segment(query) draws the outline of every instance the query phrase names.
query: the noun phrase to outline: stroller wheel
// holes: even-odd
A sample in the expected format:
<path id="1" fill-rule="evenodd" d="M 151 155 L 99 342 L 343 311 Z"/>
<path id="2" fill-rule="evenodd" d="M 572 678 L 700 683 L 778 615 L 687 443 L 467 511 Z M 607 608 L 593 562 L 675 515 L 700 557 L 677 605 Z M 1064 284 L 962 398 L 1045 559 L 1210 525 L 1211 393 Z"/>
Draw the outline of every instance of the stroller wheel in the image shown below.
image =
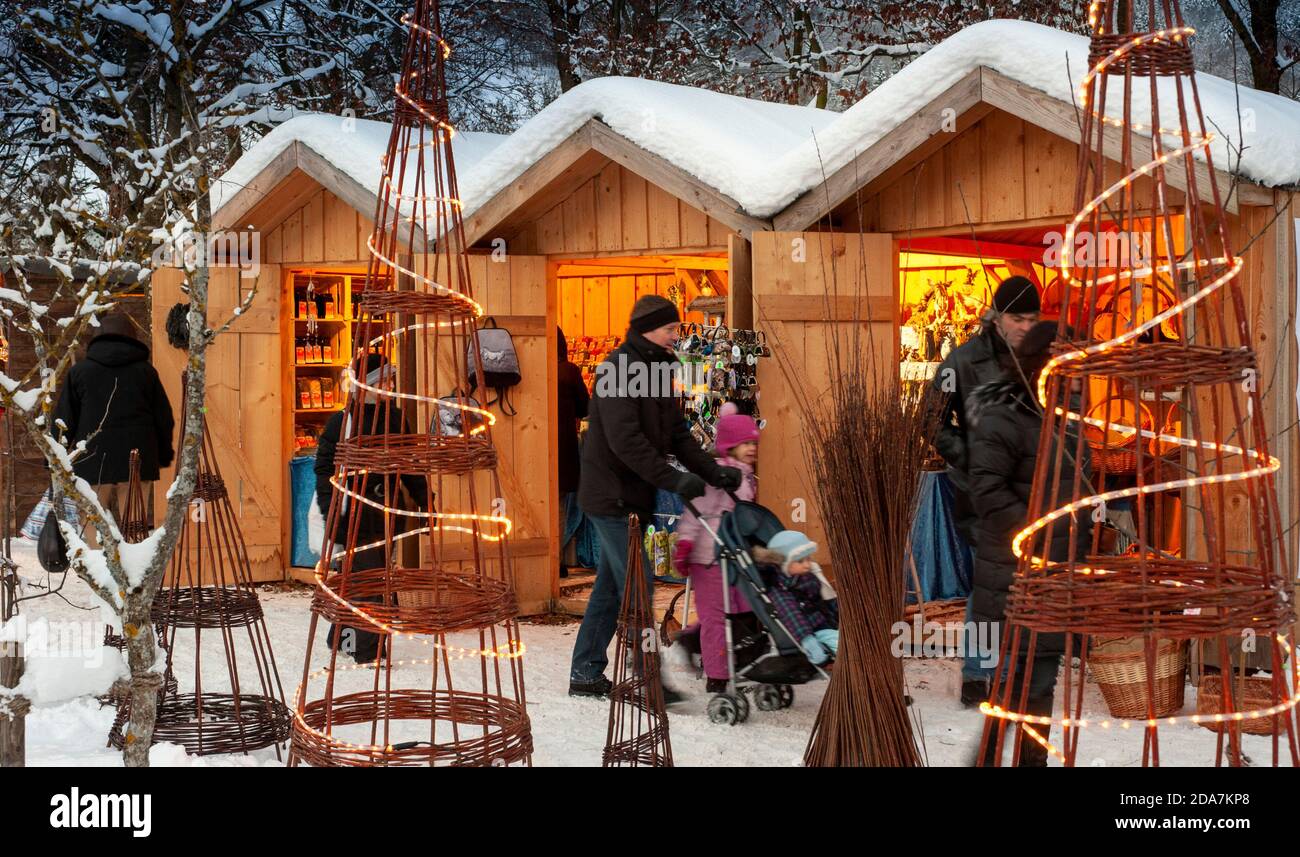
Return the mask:
<path id="1" fill-rule="evenodd" d="M 727 694 L 720 694 L 710 699 L 707 706 L 707 713 L 710 721 L 716 724 L 736 725 L 745 719 L 741 714 L 741 697 Z"/>
<path id="2" fill-rule="evenodd" d="M 794 690 L 791 685 L 783 684 L 777 686 L 780 696 L 780 709 L 788 708 L 792 706 L 794 699 Z"/>
<path id="3" fill-rule="evenodd" d="M 749 700 L 745 694 L 742 692 L 736 696 L 738 707 L 739 718 L 737 722 L 744 722 L 748 719 L 751 710 Z"/>
<path id="4" fill-rule="evenodd" d="M 762 711 L 772 711 L 783 707 L 779 688 L 777 685 L 763 684 L 756 687 L 754 693 L 756 706 Z"/>

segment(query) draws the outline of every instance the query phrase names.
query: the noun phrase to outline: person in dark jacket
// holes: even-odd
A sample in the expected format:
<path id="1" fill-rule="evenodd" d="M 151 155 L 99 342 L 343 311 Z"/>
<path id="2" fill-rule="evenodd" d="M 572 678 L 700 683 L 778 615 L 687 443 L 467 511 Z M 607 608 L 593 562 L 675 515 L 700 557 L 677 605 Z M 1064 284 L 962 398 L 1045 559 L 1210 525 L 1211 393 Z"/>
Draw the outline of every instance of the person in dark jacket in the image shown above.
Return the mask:
<path id="1" fill-rule="evenodd" d="M 975 635 L 980 639 L 1001 640 L 1008 597 L 1018 567 L 1011 543 L 1015 534 L 1028 524 L 1028 508 L 1043 421 L 1033 390 L 1040 370 L 1050 357 L 1049 347 L 1057 332 L 1055 323 L 1043 322 L 1025 337 L 1020 370 L 972 389 L 966 399 L 970 497 L 977 511 L 975 527 L 979 551 L 976 557 L 969 616 L 974 623 L 993 623 L 998 633 Z M 1038 634 L 1028 686 L 1028 714 L 1051 716 L 1057 674 L 1064 649 L 1063 634 Z M 1053 508 L 1070 502 L 1076 468 L 1069 464 L 1077 446 L 1077 433 L 1067 433 L 1062 466 L 1048 477 L 1056 476 Z M 1064 517 L 1053 524 L 1048 559 L 1062 562 L 1070 557 L 1070 520 Z M 1026 735 L 1020 735 L 1020 766 L 1045 766 L 1046 749 Z M 1011 699 L 1019 700 L 1029 653 L 1027 633 L 1022 632 L 1020 651 L 1012 654 L 1018 664 Z M 1081 558 L 1087 542 L 1087 527 L 1084 523 L 1075 543 L 1075 558 Z M 1089 462 L 1084 455 L 1081 480 L 1087 481 Z M 1036 729 L 1046 737 L 1051 727 L 1041 726 Z M 1009 664 L 1000 664 L 1005 678 Z M 1055 439 L 1050 450 L 1055 461 Z"/>
<path id="2" fill-rule="evenodd" d="M 558 375 L 557 379 L 558 457 L 558 471 L 562 542 L 561 547 L 562 552 L 577 528 L 576 522 L 571 530 L 566 526 L 572 517 L 580 524 L 582 517 L 573 510 L 579 483 L 580 466 L 578 422 L 589 415 L 589 394 L 579 367 L 568 359 L 566 338 L 562 330 L 557 327 Z M 561 576 L 566 576 L 566 570 L 561 566 Z"/>
<path id="3" fill-rule="evenodd" d="M 983 320 L 978 334 L 952 351 L 938 368 L 932 383 L 935 401 L 940 403 L 934 446 L 947 463 L 947 474 L 952 484 L 954 524 L 974 554 L 978 557 L 977 536 L 973 526 L 975 514 L 969 495 L 968 480 L 968 429 L 965 414 L 965 399 L 976 386 L 997 380 L 1014 367 L 1013 353 L 1019 349 L 1026 335 L 1039 320 L 1040 296 L 1032 282 L 1023 276 L 1012 276 L 1000 283 L 994 294 L 993 305 Z M 963 662 L 961 702 L 971 708 L 986 698 L 991 675 L 978 658 L 967 657 Z M 968 626 L 971 620 L 971 606 L 968 598 L 966 621 Z"/>
<path id="4" fill-rule="evenodd" d="M 115 312 L 104 317 L 89 344 L 84 359 L 76 363 L 69 372 L 55 409 L 56 437 L 61 429 L 63 441 L 70 451 L 84 441 L 86 450 L 73 464 L 74 473 L 96 487 L 101 504 L 120 521 L 129 476 L 130 452 L 138 450 L 150 524 L 153 516 L 152 483 L 159 479 L 161 469 L 172 465 L 174 457 L 173 437 L 174 421 L 171 406 L 157 372 L 150 362 L 150 348 L 136 337 L 133 324 L 125 314 Z"/>
<path id="5" fill-rule="evenodd" d="M 603 674 L 608 662 L 607 649 L 615 631 L 628 566 L 628 515 L 637 514 L 642 532 L 653 519 L 656 491 L 663 488 L 690 500 L 703 495 L 707 484 L 735 490 L 743 480 L 739 469 L 722 466 L 694 440 L 675 394 L 672 369 L 677 362 L 671 349 L 681 322 L 676 305 L 664 298 L 648 294 L 638 299 L 632 310 L 625 342 L 598 367 L 587 436 L 583 446 L 578 501 L 597 533 L 600 549 L 596 580 L 576 639 L 571 665 L 570 694 L 584 696 L 606 696 L 613 685 Z M 646 557 L 643 563 L 646 588 L 653 590 L 653 563 Z M 676 470 L 667 460 L 672 454 L 689 472 Z M 666 698 L 675 701 L 678 697 L 665 687 Z"/>
<path id="6" fill-rule="evenodd" d="M 376 401 L 377 395 L 358 389 L 352 395 L 366 395 L 359 426 L 354 427 L 355 410 L 352 402 L 328 418 L 319 437 L 314 469 L 316 480 L 316 502 L 327 522 L 334 489 L 331 478 L 335 476 L 338 445 L 344 439 L 363 435 L 408 434 L 411 429 L 402 411 L 394 401 Z M 426 478 L 412 474 L 403 474 L 399 480 L 388 474 L 372 473 L 360 479 L 360 493 L 374 501 L 394 508 L 433 508 Z M 354 551 L 351 560 L 352 573 L 385 566 L 386 560 L 386 512 L 363 502 L 355 512 L 358 519 L 353 547 L 359 548 L 379 542 L 377 546 Z M 346 626 L 340 647 L 358 663 L 370 663 L 381 654 L 380 635 L 366 627 Z M 376 388 L 391 389 L 395 370 L 380 354 L 369 353 L 363 365 L 354 361 L 354 371 L 359 377 L 364 369 L 366 383 Z M 325 536 L 337 545 L 332 554 L 336 567 L 342 558 L 348 538 L 352 501 L 345 496 L 337 520 L 336 531 Z M 394 535 L 410 530 L 414 519 L 403 515 L 391 515 Z M 333 645 L 336 628 L 332 625 L 326 640 Z M 354 492 L 357 487 L 351 476 L 345 485 Z M 400 556 L 399 542 L 390 549 Z"/>

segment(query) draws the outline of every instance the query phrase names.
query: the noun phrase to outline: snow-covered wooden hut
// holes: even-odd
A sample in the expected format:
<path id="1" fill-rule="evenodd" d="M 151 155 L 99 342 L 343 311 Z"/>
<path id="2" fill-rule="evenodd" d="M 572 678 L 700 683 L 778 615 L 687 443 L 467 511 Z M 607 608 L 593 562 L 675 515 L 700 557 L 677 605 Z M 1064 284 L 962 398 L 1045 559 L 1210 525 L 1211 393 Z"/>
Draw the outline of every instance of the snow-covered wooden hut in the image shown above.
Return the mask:
<path id="1" fill-rule="evenodd" d="M 532 612 L 554 604 L 559 595 L 555 401 L 555 330 L 594 341 L 622 332 L 632 300 L 645 291 L 676 295 L 685 307 L 705 294 L 723 298 L 728 322 L 767 330 L 783 343 L 814 389 L 826 377 L 825 333 L 850 315 L 850 301 L 813 300 L 833 287 L 843 294 L 863 279 L 882 360 L 903 362 L 907 317 L 931 280 L 1024 273 L 1039 281 L 1050 305 L 1054 276 L 1046 249 L 1072 216 L 1078 127 L 1069 91 L 1086 68 L 1087 40 L 1031 23 L 996 21 L 972 26 L 924 54 L 844 113 L 768 103 L 654 82 L 615 77 L 587 82 L 560 97 L 510 136 L 460 133 L 455 154 L 469 242 L 473 245 L 476 298 L 514 335 L 524 372 L 514 396 L 519 415 L 502 419 L 495 434 L 512 518 L 521 607 Z M 213 188 L 216 226 L 260 235 L 257 304 L 211 352 L 209 422 L 240 509 L 258 578 L 279 579 L 290 571 L 289 470 L 299 441 L 322 416 L 299 398 L 298 381 L 337 373 L 341 367 L 295 367 L 303 323 L 295 317 L 306 285 L 338 291 L 334 364 L 349 353 L 348 295 L 363 274 L 387 125 L 309 114 L 282 124 L 246 154 Z M 1300 104 L 1201 75 L 1204 109 L 1241 151 L 1214 150 L 1221 188 L 1231 186 L 1230 225 L 1241 246 L 1252 235 L 1244 279 L 1268 391 L 1266 419 L 1273 433 L 1295 423 L 1295 214 L 1272 215 L 1300 187 Z M 804 479 L 798 412 L 776 365 L 760 365 L 761 408 L 769 423 L 760 448 L 761 500 L 783 515 L 811 494 Z M 1280 484 L 1285 521 L 1298 514 L 1296 430 L 1276 444 L 1286 461 Z M 216 269 L 213 318 L 234 305 L 239 293 L 239 270 Z M 156 329 L 179 288 L 176 271 L 155 274 Z M 803 526 L 820 537 L 815 510 Z M 913 347 L 906 362 L 926 363 Z"/>

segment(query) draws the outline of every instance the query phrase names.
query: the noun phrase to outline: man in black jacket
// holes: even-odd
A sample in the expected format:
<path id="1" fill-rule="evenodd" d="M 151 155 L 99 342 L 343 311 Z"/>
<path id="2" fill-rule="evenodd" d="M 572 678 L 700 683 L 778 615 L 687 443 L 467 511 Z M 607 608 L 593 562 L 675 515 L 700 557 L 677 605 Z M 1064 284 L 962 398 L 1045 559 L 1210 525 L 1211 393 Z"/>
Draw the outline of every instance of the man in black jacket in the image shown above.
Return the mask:
<path id="1" fill-rule="evenodd" d="M 174 457 L 173 439 L 174 421 L 170 403 L 156 371 L 149 361 L 151 349 L 137 338 L 128 316 L 115 312 L 102 319 L 98 331 L 90 341 L 85 358 L 75 364 L 69 372 L 55 409 L 56 437 L 61 436 L 57 424 L 62 422 L 62 439 L 70 451 L 85 440 L 85 453 L 74 461 L 74 473 L 96 487 L 101 504 L 120 521 L 128 481 L 131 450 L 139 450 L 140 469 L 150 522 L 153 514 L 152 483 L 160 477 L 160 469 L 171 465 Z"/>
<path id="2" fill-rule="evenodd" d="M 600 551 L 596 580 L 576 639 L 571 666 L 570 695 L 605 696 L 612 684 L 603 674 L 608 662 L 607 649 L 615 631 L 625 583 L 628 560 L 628 514 L 637 513 L 642 531 L 653 519 L 656 491 L 661 488 L 691 500 L 704 494 L 706 484 L 733 490 L 742 484 L 739 469 L 720 466 L 693 438 L 672 386 L 672 368 L 677 361 L 670 348 L 677 337 L 680 319 L 676 306 L 665 298 L 647 294 L 636 301 L 631 313 L 626 341 L 598 367 L 587 436 L 583 448 L 578 500 L 598 535 Z M 643 565 L 647 590 L 653 592 L 653 564 L 646 558 Z M 689 472 L 681 472 L 670 465 L 667 456 L 673 455 Z M 665 688 L 666 698 L 676 697 Z"/>
<path id="3" fill-rule="evenodd" d="M 966 416 L 969 435 L 969 494 L 978 512 L 975 523 L 978 550 L 967 620 L 990 625 L 1000 633 L 977 635 L 984 639 L 998 640 L 1004 632 L 1007 603 L 1018 565 L 1011 543 L 1016 533 L 1028 523 L 1029 501 L 1036 469 L 1043 418 L 1034 391 L 1038 375 L 1050 356 L 1049 347 L 1056 334 L 1056 324 L 1043 321 L 1023 339 L 1021 371 L 1010 371 L 999 379 L 968 391 Z M 1064 634 L 1039 634 L 1028 679 L 1027 714 L 1051 716 L 1057 675 L 1064 648 Z M 1059 466 L 1053 464 L 1043 482 L 1055 481 L 1055 489 L 1046 504 L 1053 509 L 1070 503 L 1076 477 L 1088 485 L 1090 462 L 1084 445 L 1080 468 L 1072 463 L 1080 445 L 1075 422 L 1068 425 Z M 1050 525 L 1047 559 L 1058 562 L 1071 558 L 1071 519 L 1067 516 Z M 1017 703 L 1026 678 L 1029 650 L 1027 632 L 1022 632 L 1020 651 L 1011 654 L 1018 664 L 1011 699 Z M 1036 741 L 1022 735 L 1020 742 L 1020 766 L 1045 766 L 1046 750 Z M 1089 539 L 1089 524 L 1075 522 L 1074 559 L 1081 559 Z M 1049 462 L 1058 461 L 1055 436 L 1049 446 Z M 1051 726 L 1036 727 L 1046 739 Z M 1005 679 L 1009 664 L 1001 664 Z"/>
<path id="4" fill-rule="evenodd" d="M 411 433 L 411 428 L 397 402 L 357 388 L 351 395 L 364 398 L 360 425 L 352 425 L 356 412 L 352 401 L 328 419 L 319 438 L 314 467 L 316 478 L 316 501 L 327 522 L 334 489 L 331 479 L 336 473 L 337 446 L 341 441 L 365 435 L 399 435 Z M 411 529 L 411 516 L 388 513 L 366 503 L 356 502 L 344 495 L 334 534 L 326 534 L 337 546 L 332 550 L 333 566 L 337 568 L 349 546 L 353 550 L 350 569 L 354 573 L 384 567 L 390 556 L 400 566 L 400 542 L 386 543 L 386 517 L 392 517 L 391 532 L 396 535 Z M 381 473 L 370 473 L 363 477 L 349 477 L 346 486 L 376 503 L 402 509 L 433 507 L 425 477 L 407 473 L 399 477 Z M 380 636 L 367 626 L 346 627 L 339 648 L 359 663 L 370 663 L 381 655 Z M 383 390 L 392 390 L 396 370 L 378 353 L 369 353 L 353 362 L 353 372 L 371 386 Z M 357 518 L 354 542 L 346 546 L 353 516 Z M 333 646 L 336 628 L 332 625 L 326 640 Z M 357 598 L 374 602 L 379 598 Z"/>
<path id="5" fill-rule="evenodd" d="M 985 316 L 978 334 L 951 352 L 938 368 L 932 383 L 935 401 L 942 403 L 933 445 L 948 464 L 947 473 L 952 484 L 954 524 L 973 552 L 977 553 L 974 513 L 968 488 L 968 430 L 965 411 L 965 398 L 977 387 L 995 380 L 1014 367 L 1012 352 L 1018 351 L 1028 333 L 1039 321 L 1040 299 L 1036 287 L 1024 276 L 1012 276 L 1001 283 L 995 291 L 992 308 Z M 971 708 L 986 699 L 991 673 L 989 669 L 981 666 L 979 657 L 968 657 L 963 661 L 961 702 Z M 968 598 L 966 625 L 971 626 L 971 604 Z M 966 643 L 973 650 L 973 638 Z"/>

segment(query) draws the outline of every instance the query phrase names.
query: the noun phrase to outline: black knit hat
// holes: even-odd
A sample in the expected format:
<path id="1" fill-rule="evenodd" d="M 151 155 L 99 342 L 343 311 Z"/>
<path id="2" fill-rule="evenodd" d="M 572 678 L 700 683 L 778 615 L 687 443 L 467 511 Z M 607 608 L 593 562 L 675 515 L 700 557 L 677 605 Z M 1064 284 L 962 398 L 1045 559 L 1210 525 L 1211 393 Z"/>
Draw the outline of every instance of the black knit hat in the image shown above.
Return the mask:
<path id="1" fill-rule="evenodd" d="M 645 295 L 636 300 L 630 316 L 629 326 L 633 331 L 642 334 L 668 324 L 680 323 L 680 316 L 676 305 L 664 297 L 653 295 Z"/>
<path id="2" fill-rule="evenodd" d="M 1025 277 L 1017 275 L 1008 278 L 999 285 L 994 295 L 993 308 L 1000 313 L 1035 313 L 1041 310 L 1040 296 L 1037 289 L 1031 281 Z"/>

